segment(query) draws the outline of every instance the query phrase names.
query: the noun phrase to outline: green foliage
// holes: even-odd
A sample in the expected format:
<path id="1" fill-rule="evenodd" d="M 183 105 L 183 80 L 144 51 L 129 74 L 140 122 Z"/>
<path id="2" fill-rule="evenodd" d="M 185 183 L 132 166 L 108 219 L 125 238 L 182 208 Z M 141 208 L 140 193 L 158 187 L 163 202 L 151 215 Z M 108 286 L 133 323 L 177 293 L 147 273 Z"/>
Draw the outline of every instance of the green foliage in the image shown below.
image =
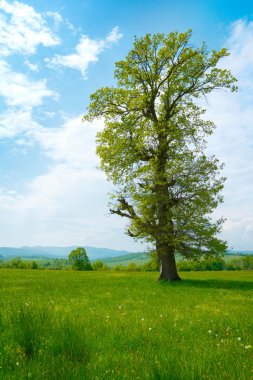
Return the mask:
<path id="1" fill-rule="evenodd" d="M 115 271 L 122 271 L 126 270 L 126 266 L 122 265 L 116 265 L 114 268 Z"/>
<path id="2" fill-rule="evenodd" d="M 98 270 L 102 270 L 104 265 L 103 261 L 99 260 L 98 260 L 92 263 L 92 265 L 93 269 L 97 271 Z"/>
<path id="3" fill-rule="evenodd" d="M 209 258 L 204 260 L 198 261 L 180 261 L 178 264 L 178 270 L 181 271 L 193 271 L 191 270 L 198 271 L 220 271 L 225 269 L 225 261 L 221 258 Z"/>
<path id="4" fill-rule="evenodd" d="M 237 256 L 237 257 L 233 259 L 228 261 L 226 264 L 226 269 L 229 270 L 253 270 L 253 256 L 251 255 L 243 256 Z"/>
<path id="5" fill-rule="evenodd" d="M 9 267 L 22 269 L 26 268 L 26 266 L 24 262 L 22 261 L 21 257 L 16 257 L 12 259 L 6 264 L 9 266 Z"/>
<path id="6" fill-rule="evenodd" d="M 113 258 L 109 258 L 104 260 L 98 260 L 92 263 L 92 268 L 95 270 L 109 271 L 107 270 L 126 271 L 148 271 L 155 272 L 159 271 L 159 264 L 156 251 L 152 251 L 147 253 L 141 253 L 125 255 Z M 180 256 L 176 256 L 178 269 L 181 271 L 193 271 L 216 270 L 253 270 L 253 255 L 244 255 L 240 254 L 238 255 L 225 255 L 223 259 L 218 257 L 199 260 L 181 260 Z M 0 268 L 37 269 L 44 269 L 65 270 L 70 268 L 67 259 L 42 259 L 35 261 L 23 260 L 19 258 L 13 258 L 15 259 L 3 260 L 0 261 Z"/>
<path id="7" fill-rule="evenodd" d="M 253 331 L 252 326 L 253 305 L 252 301 L 253 271 L 191 272 L 182 273 L 183 283 L 157 283 L 155 273 L 133 272 L 106 272 L 50 271 L 14 270 L 0 269 L 0 379 L 7 380 L 44 379 L 56 380 L 61 379 L 76 380 L 111 379 L 120 380 L 139 379 L 148 380 L 153 378 L 180 380 L 247 380 L 252 378 Z"/>
<path id="8" fill-rule="evenodd" d="M 98 260 L 92 263 L 92 268 L 96 271 L 106 271 L 110 269 L 108 265 L 101 260 Z"/>
<path id="9" fill-rule="evenodd" d="M 136 263 L 129 263 L 127 267 L 127 270 L 131 272 L 134 272 L 140 270 L 137 265 Z"/>
<path id="10" fill-rule="evenodd" d="M 14 257 L 16 258 L 2 260 L 0 263 L 0 268 L 8 268 L 25 269 L 38 269 L 39 267 L 38 263 L 35 261 L 24 260 L 20 257 Z"/>
<path id="11" fill-rule="evenodd" d="M 158 258 L 157 253 L 155 250 L 151 250 L 149 253 L 149 259 L 150 259 L 148 263 L 146 264 L 144 264 L 144 270 L 153 271 L 158 271 L 159 269 L 159 262 Z"/>
<path id="12" fill-rule="evenodd" d="M 72 268 L 75 270 L 79 270 L 81 271 L 86 270 L 91 270 L 93 269 L 91 265 L 85 249 L 83 247 L 79 247 L 71 251 L 68 257 L 69 261 L 72 265 Z"/>
<path id="13" fill-rule="evenodd" d="M 229 54 L 226 49 L 209 52 L 204 44 L 198 48 L 193 48 L 190 43 L 191 31 L 184 33 L 157 34 L 135 39 L 133 48 L 123 60 L 116 63 L 115 76 L 118 86 L 101 88 L 92 94 L 88 113 L 83 119 L 90 120 L 101 117 L 105 118 L 105 127 L 97 136 L 97 152 L 101 160 L 101 168 L 118 189 L 111 197 L 110 212 L 129 219 L 129 227 L 127 233 L 134 238 L 150 242 L 158 249 L 169 246 L 172 253 L 176 251 L 185 257 L 214 256 L 225 251 L 227 244 L 216 237 L 220 230 L 223 222 L 222 218 L 214 222 L 210 215 L 222 199 L 221 192 L 225 178 L 220 175 L 222 166 L 215 157 L 206 155 L 206 138 L 213 133 L 214 124 L 204 118 L 205 110 L 196 102 L 196 98 L 206 97 L 212 91 L 220 89 L 236 90 L 235 79 L 228 70 L 217 68 L 218 62 Z"/>
<path id="14" fill-rule="evenodd" d="M 38 269 L 38 265 L 36 261 L 32 261 L 31 265 L 31 269 Z"/>
<path id="15" fill-rule="evenodd" d="M 243 268 L 244 269 L 248 270 L 251 269 L 252 271 L 253 267 L 253 256 L 244 256 L 242 260 Z"/>
<path id="16" fill-rule="evenodd" d="M 132 253 L 130 254 L 113 257 L 104 258 L 103 261 L 105 263 L 110 267 L 113 268 L 117 265 L 122 265 L 127 266 L 130 262 L 134 262 L 138 265 L 142 265 L 142 264 L 147 262 L 148 261 L 148 257 L 147 253 L 143 252 L 139 253 Z"/>

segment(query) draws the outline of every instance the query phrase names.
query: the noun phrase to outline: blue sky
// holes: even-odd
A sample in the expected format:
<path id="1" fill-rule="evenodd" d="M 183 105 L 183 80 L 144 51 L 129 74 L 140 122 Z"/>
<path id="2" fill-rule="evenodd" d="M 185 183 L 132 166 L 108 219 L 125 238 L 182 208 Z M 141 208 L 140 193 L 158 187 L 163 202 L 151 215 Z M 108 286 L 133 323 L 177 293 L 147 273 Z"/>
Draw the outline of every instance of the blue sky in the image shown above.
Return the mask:
<path id="1" fill-rule="evenodd" d="M 225 165 L 224 173 L 228 178 L 224 191 L 224 203 L 215 212 L 216 217 L 224 215 L 227 219 L 221 236 L 228 241 L 230 249 L 253 249 L 253 124 L 253 1 L 188 1 L 184 0 L 170 1 L 137 0 L 133 1 L 76 0 L 72 2 L 60 0 L 48 1 L 20 1 L 0 0 L 0 155 L 0 246 L 47 245 L 89 245 L 119 249 L 137 250 L 145 248 L 124 234 L 125 222 L 116 216 L 108 216 L 107 194 L 113 188 L 97 168 L 99 162 L 95 154 L 95 133 L 103 128 L 103 121 L 82 124 L 81 120 L 89 101 L 89 95 L 99 87 L 113 84 L 114 62 L 125 57 L 132 46 L 134 35 L 141 36 L 147 33 L 193 30 L 192 44 L 197 45 L 204 41 L 210 49 L 226 46 L 232 54 L 222 62 L 223 67 L 230 68 L 239 81 L 239 90 L 237 94 L 219 93 L 212 94 L 205 105 L 208 117 L 218 125 L 215 133 L 210 139 L 208 148 L 209 154 L 215 154 Z"/>

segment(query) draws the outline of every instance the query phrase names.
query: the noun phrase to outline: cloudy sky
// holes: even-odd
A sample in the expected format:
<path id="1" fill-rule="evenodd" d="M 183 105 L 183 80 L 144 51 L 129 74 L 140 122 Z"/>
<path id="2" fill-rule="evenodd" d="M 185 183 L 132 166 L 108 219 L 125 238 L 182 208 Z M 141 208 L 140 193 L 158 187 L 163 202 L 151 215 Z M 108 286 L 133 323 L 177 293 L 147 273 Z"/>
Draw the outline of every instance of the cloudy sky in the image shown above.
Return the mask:
<path id="1" fill-rule="evenodd" d="M 192 43 L 196 46 L 205 40 L 210 49 L 226 46 L 232 54 L 221 63 L 225 67 L 230 68 L 239 81 L 238 94 L 220 93 L 211 94 L 206 105 L 208 117 L 218 125 L 215 134 L 210 138 L 208 150 L 225 163 L 224 174 L 228 177 L 224 191 L 224 203 L 216 210 L 215 215 L 227 217 L 222 234 L 233 249 L 253 249 L 253 20 L 253 1 L 185 0 L 120 0 L 77 0 L 70 2 L 66 0 L 26 0 L 22 1 L 0 0 L 0 203 L 0 246 L 47 245 L 89 245 L 119 249 L 136 250 L 145 248 L 124 234 L 124 221 L 116 216 L 109 216 L 107 206 L 107 194 L 113 188 L 97 168 L 99 162 L 95 154 L 95 135 L 103 126 L 101 121 L 90 124 L 80 122 L 89 102 L 89 94 L 102 86 L 113 84 L 114 62 L 123 58 L 131 48 L 134 35 L 141 36 L 147 33 L 193 30 Z"/>

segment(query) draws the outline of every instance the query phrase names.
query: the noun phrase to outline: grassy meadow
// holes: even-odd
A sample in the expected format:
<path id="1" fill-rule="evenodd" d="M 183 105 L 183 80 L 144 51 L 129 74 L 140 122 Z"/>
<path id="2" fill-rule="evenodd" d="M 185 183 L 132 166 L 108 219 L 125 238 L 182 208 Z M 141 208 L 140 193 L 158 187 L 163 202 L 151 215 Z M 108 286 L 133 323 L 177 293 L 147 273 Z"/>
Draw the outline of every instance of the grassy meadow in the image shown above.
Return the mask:
<path id="1" fill-rule="evenodd" d="M 136 379 L 201 380 L 208 379 L 249 380 L 253 378 L 253 271 L 192 272 L 182 273 L 184 281 L 177 283 L 160 283 L 156 281 L 157 273 L 97 272 L 54 271 L 0 269 L 0 379 L 6 380 L 11 379 L 69 379 Z"/>

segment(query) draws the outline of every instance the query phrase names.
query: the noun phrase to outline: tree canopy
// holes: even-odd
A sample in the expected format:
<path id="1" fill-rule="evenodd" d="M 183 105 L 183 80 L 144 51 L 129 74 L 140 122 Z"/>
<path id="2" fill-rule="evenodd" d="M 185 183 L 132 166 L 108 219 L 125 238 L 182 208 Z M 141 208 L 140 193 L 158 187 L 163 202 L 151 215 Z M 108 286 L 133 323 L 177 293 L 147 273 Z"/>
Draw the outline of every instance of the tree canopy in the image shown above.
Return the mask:
<path id="1" fill-rule="evenodd" d="M 83 247 L 79 247 L 71 251 L 68 257 L 69 262 L 72 264 L 72 268 L 76 270 L 92 270 L 92 266 L 91 265 L 85 249 Z"/>
<path id="2" fill-rule="evenodd" d="M 226 49 L 208 51 L 205 45 L 194 47 L 190 44 L 191 30 L 184 33 L 173 32 L 168 35 L 157 34 L 135 39 L 133 48 L 123 61 L 116 62 L 115 77 L 117 83 L 115 87 L 103 87 L 92 94 L 86 120 L 102 117 L 105 122 L 105 129 L 97 134 L 97 153 L 101 160 L 101 168 L 115 187 L 115 193 L 111 196 L 110 212 L 129 219 L 127 232 L 131 237 L 151 243 L 155 248 L 160 264 L 160 279 L 173 280 L 179 279 L 176 268 L 175 257 L 176 251 L 185 257 L 214 256 L 225 251 L 227 244 L 217 237 L 223 222 L 223 218 L 214 221 L 211 216 L 212 212 L 222 200 L 221 192 L 225 179 L 220 173 L 222 166 L 216 157 L 206 155 L 206 138 L 213 133 L 214 124 L 204 118 L 205 110 L 200 104 L 200 100 L 215 90 L 236 90 L 236 80 L 228 70 L 217 67 L 220 60 L 229 54 Z"/>

